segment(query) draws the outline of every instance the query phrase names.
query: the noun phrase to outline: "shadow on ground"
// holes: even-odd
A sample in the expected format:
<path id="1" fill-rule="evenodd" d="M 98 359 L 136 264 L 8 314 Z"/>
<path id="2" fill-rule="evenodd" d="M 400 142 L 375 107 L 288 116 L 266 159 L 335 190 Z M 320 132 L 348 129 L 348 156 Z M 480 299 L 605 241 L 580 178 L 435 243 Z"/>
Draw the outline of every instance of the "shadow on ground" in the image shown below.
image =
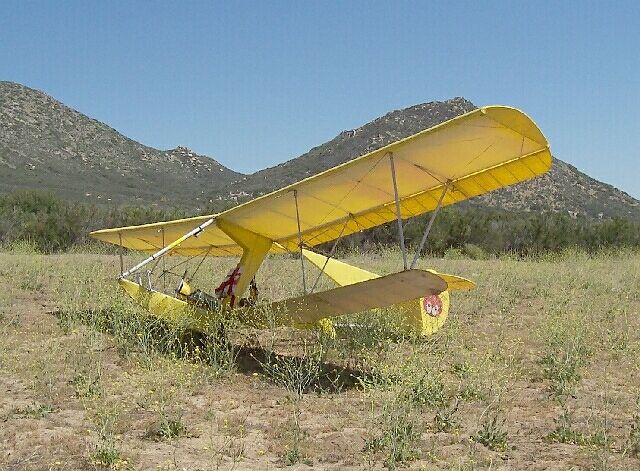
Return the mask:
<path id="1" fill-rule="evenodd" d="M 301 388 L 300 392 L 320 391 L 330 393 L 335 393 L 359 387 L 364 381 L 373 377 L 372 373 L 326 361 L 310 360 L 309 356 L 301 355 L 279 354 L 265 347 L 231 344 L 223 328 L 213 335 L 183 328 L 176 337 L 176 329 L 172 329 L 167 323 L 155 318 L 136 320 L 136 329 L 127 328 L 126 337 L 135 342 L 137 334 L 141 331 L 146 330 L 145 338 L 154 337 L 149 347 L 155 352 L 162 355 L 175 355 L 187 361 L 193 358 L 195 349 L 205 350 L 213 344 L 215 349 L 224 355 L 226 351 L 235 364 L 236 371 L 246 375 L 259 374 L 278 385 L 288 389 Z M 68 327 L 70 322 L 78 322 L 112 336 L 123 335 L 119 330 L 123 323 L 111 309 L 98 309 L 72 313 L 61 310 L 47 312 L 57 318 L 59 325 L 63 328 Z"/>

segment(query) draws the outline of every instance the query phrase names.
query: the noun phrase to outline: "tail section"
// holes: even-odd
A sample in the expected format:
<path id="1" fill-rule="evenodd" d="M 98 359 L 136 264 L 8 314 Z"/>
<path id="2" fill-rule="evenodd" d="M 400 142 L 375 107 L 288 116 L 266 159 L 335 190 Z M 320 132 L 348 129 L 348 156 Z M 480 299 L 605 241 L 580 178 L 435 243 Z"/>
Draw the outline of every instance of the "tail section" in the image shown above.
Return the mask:
<path id="1" fill-rule="evenodd" d="M 433 334 L 443 326 L 448 316 L 450 304 L 450 291 L 474 289 L 475 283 L 467 279 L 453 275 L 439 273 L 434 270 L 427 270 L 447 283 L 448 289 L 439 294 L 428 295 L 403 303 L 400 310 L 404 317 L 403 325 L 413 333 L 426 336 Z M 305 257 L 338 285 L 343 286 L 379 278 L 380 275 L 373 273 L 337 260 L 331 259 L 315 252 L 303 248 L 302 252 Z"/>

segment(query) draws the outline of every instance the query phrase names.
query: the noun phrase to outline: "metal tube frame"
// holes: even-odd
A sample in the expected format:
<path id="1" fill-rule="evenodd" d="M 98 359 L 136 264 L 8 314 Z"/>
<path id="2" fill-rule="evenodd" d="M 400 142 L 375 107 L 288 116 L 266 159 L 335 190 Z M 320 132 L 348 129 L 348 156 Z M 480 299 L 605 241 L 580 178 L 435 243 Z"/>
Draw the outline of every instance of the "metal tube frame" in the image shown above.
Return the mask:
<path id="1" fill-rule="evenodd" d="M 196 236 L 204 230 L 208 226 L 214 222 L 216 218 L 211 218 L 189 232 L 155 253 L 146 259 L 136 265 L 124 273 L 120 274 L 120 278 L 125 278 L 136 272 L 149 263 L 164 255 L 191 237 Z"/>
<path id="2" fill-rule="evenodd" d="M 303 249 L 300 219 L 297 194 L 297 190 L 294 189 L 293 192 L 295 204 L 297 224 L 298 236 L 299 248 L 299 252 L 301 263 L 301 267 L 303 287 L 303 292 L 306 296 L 307 292 L 306 280 L 305 269 L 304 258 L 302 250 Z"/>
<path id="3" fill-rule="evenodd" d="M 414 257 L 410 267 L 412 269 L 414 268 L 420 256 L 425 244 L 433 224 L 438 213 L 442 205 L 443 200 L 449 188 L 449 181 L 445 185 L 442 193 L 427 225 L 424 232 L 419 246 Z"/>
<path id="4" fill-rule="evenodd" d="M 166 245 L 165 240 L 165 231 L 164 227 L 161 228 L 162 234 L 162 245 L 163 249 Z M 163 289 L 165 293 L 167 289 L 167 282 L 166 277 L 163 277 Z M 166 269 L 166 262 L 163 256 L 162 261 L 162 266 L 163 274 Z"/>
<path id="5" fill-rule="evenodd" d="M 400 203 L 398 189 L 397 185 L 395 167 L 394 162 L 393 153 L 389 152 L 389 156 L 394 193 L 397 221 L 400 242 L 400 246 L 402 251 L 403 261 L 403 265 L 405 271 L 408 267 L 407 257 L 407 253 L 405 243 L 403 227 L 401 215 Z"/>

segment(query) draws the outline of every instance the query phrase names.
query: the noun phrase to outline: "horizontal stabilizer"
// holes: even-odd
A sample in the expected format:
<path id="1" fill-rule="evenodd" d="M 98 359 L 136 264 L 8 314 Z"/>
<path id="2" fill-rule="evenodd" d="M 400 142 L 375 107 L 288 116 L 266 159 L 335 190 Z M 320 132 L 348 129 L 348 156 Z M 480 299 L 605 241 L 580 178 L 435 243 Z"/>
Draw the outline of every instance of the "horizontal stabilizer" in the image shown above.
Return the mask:
<path id="1" fill-rule="evenodd" d="M 284 311 L 292 321 L 302 323 L 311 323 L 324 318 L 333 317 L 360 312 L 376 308 L 385 307 L 426 296 L 441 293 L 447 289 L 447 283 L 439 276 L 424 270 L 412 269 L 336 288 L 322 292 L 310 294 L 273 303 L 269 307 L 275 311 Z"/>
<path id="2" fill-rule="evenodd" d="M 455 275 L 441 273 L 431 269 L 426 270 L 440 277 L 445 280 L 448 286 L 448 291 L 453 291 L 470 290 L 475 288 L 476 286 L 475 282 L 465 278 Z"/>

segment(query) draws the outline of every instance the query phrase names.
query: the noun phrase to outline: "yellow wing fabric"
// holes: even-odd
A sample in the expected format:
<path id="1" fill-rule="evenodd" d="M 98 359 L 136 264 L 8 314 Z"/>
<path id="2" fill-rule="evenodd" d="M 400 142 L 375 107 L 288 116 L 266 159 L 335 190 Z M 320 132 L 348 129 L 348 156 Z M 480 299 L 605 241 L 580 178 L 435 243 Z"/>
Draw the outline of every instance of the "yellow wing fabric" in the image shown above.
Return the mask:
<path id="1" fill-rule="evenodd" d="M 338 286 L 343 286 L 360 282 L 366 281 L 380 277 L 380 275 L 365 270 L 334 259 L 330 259 L 325 256 L 309 250 L 302 249 L 303 256 L 320 269 L 324 269 L 324 274 L 335 282 Z"/>
<path id="2" fill-rule="evenodd" d="M 445 206 L 538 176 L 549 170 L 552 160 L 548 142 L 533 121 L 519 110 L 501 106 L 490 106 L 475 110 L 294 184 L 216 215 L 217 219 L 226 221 L 274 241 L 271 252 L 298 251 L 298 232 L 296 214 L 296 198 L 298 206 L 303 243 L 310 247 L 356 232 L 383 224 L 396 218 L 389 155 L 393 154 L 402 218 L 408 218 L 434 210 L 445 185 L 450 188 L 443 200 Z M 198 217 L 149 225 L 93 231 L 92 237 L 129 248 L 152 252 L 166 244 L 213 216 Z M 210 255 L 241 254 L 242 250 L 218 227 L 212 225 L 197 237 L 188 240 L 173 252 L 186 255 L 209 251 Z"/>
<path id="3" fill-rule="evenodd" d="M 154 253 L 182 236 L 216 215 L 208 215 L 164 222 L 95 231 L 90 234 L 93 238 L 131 249 L 150 253 Z M 191 237 L 179 245 L 172 253 L 186 256 L 204 254 L 211 256 L 219 256 L 242 255 L 243 249 L 218 227 L 211 225 L 196 237 Z"/>

